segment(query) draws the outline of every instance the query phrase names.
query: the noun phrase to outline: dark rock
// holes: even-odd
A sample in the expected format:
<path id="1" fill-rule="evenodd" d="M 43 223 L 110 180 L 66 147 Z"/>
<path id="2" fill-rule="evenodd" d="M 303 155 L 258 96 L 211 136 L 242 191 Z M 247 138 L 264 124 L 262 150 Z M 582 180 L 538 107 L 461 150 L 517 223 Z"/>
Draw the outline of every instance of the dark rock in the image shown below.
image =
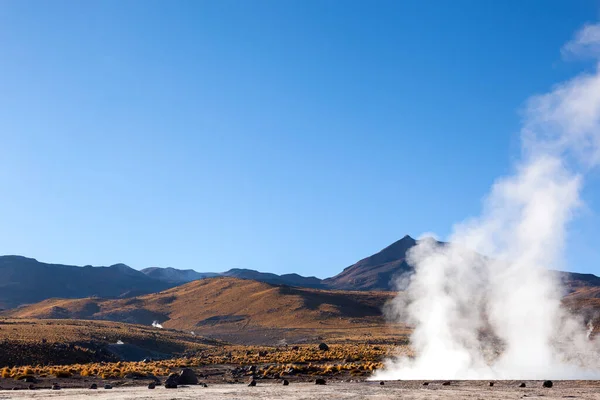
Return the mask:
<path id="1" fill-rule="evenodd" d="M 89 388 L 90 389 L 94 390 L 98 389 L 98 387 L 96 383 L 92 383 Z"/>
<path id="2" fill-rule="evenodd" d="M 489 386 L 492 387 L 494 386 L 494 382 L 489 382 Z"/>
<path id="3" fill-rule="evenodd" d="M 33 376 L 27 375 L 29 376 L 25 376 L 25 378 L 23 380 L 24 382 L 29 383 L 37 383 L 37 379 Z"/>
<path id="4" fill-rule="evenodd" d="M 430 385 L 429 384 L 429 382 L 425 382 L 421 385 L 426 386 Z"/>
<path id="5" fill-rule="evenodd" d="M 521 388 L 525 388 L 526 386 L 526 385 L 524 382 L 520 384 L 519 387 Z"/>
<path id="6" fill-rule="evenodd" d="M 381 386 L 385 385 L 385 383 L 386 382 L 382 381 L 380 383 Z"/>
<path id="7" fill-rule="evenodd" d="M 323 351 L 327 351 L 329 350 L 329 346 L 328 345 L 324 343 L 320 343 L 319 346 L 319 350 Z"/>
<path id="8" fill-rule="evenodd" d="M 315 384 L 318 385 L 325 385 L 326 383 L 325 379 L 321 378 L 317 378 L 315 381 Z"/>
<path id="9" fill-rule="evenodd" d="M 553 382 L 548 380 L 543 382 L 543 387 L 546 388 L 552 388 L 553 386 Z"/>
<path id="10" fill-rule="evenodd" d="M 198 383 L 198 379 L 196 375 L 192 369 L 188 368 L 183 368 L 180 372 L 177 383 L 183 385 L 197 385 Z"/>
<path id="11" fill-rule="evenodd" d="M 30 384 L 28 387 L 29 390 L 35 390 L 35 388 L 33 384 Z"/>
<path id="12" fill-rule="evenodd" d="M 179 375 L 175 373 L 171 373 L 168 377 L 166 381 L 166 383 L 173 383 L 178 384 L 179 382 Z"/>
<path id="13" fill-rule="evenodd" d="M 253 379 L 248 385 L 249 387 L 253 387 L 256 386 L 256 381 Z"/>
<path id="14" fill-rule="evenodd" d="M 448 386 L 452 383 L 450 381 L 446 381 L 441 384 L 444 386 Z"/>
<path id="15" fill-rule="evenodd" d="M 104 389 L 109 390 L 113 388 L 112 385 L 108 384 L 105 384 L 104 387 Z"/>
<path id="16" fill-rule="evenodd" d="M 292 349 L 290 350 L 297 351 L 300 349 L 299 346 L 294 346 L 291 348 Z"/>
<path id="17" fill-rule="evenodd" d="M 289 385 L 289 381 L 287 380 L 283 380 L 282 384 L 284 385 L 282 386 L 287 386 Z"/>
<path id="18" fill-rule="evenodd" d="M 172 382 L 167 381 L 166 383 L 165 381 L 165 388 L 168 389 L 175 389 L 179 386 L 177 384 L 171 381 Z"/>
<path id="19" fill-rule="evenodd" d="M 201 386 L 205 388 L 209 387 L 208 386 L 206 383 L 202 383 Z"/>
<path id="20" fill-rule="evenodd" d="M 156 387 L 156 383 L 154 382 L 150 382 L 148 385 L 148 389 L 155 389 Z"/>
<path id="21" fill-rule="evenodd" d="M 52 385 L 51 389 L 54 390 L 59 390 L 61 389 L 60 385 L 59 385 L 55 383 L 55 384 Z"/>
<path id="22" fill-rule="evenodd" d="M 259 351 L 259 357 L 265 357 L 268 353 L 267 351 Z"/>

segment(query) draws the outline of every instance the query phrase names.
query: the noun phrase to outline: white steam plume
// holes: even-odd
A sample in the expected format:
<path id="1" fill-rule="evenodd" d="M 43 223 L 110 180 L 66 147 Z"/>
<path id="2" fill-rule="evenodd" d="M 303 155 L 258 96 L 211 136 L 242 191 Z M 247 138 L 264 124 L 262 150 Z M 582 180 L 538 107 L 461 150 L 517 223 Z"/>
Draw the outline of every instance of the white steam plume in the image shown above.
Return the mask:
<path id="1" fill-rule="evenodd" d="M 152 326 L 156 328 L 162 329 L 163 328 L 162 324 L 161 324 L 157 321 L 153 321 Z"/>
<path id="2" fill-rule="evenodd" d="M 562 287 L 550 269 L 558 268 L 562 255 L 566 227 L 580 203 L 580 193 L 583 172 L 600 163 L 600 70 L 598 66 L 593 73 L 580 75 L 555 87 L 549 93 L 532 97 L 528 102 L 522 132 L 523 155 L 513 175 L 497 180 L 485 201 L 482 214 L 455 227 L 447 245 L 440 245 L 432 239 L 422 239 L 409 253 L 409 262 L 416 268 L 405 294 L 393 300 L 394 315 L 401 315 L 415 327 L 410 342 L 417 357 L 388 360 L 384 369 L 375 375 L 375 379 L 547 379 L 600 378 L 594 342 L 589 340 L 585 325 L 561 308 Z M 600 25 L 587 25 L 563 48 L 563 53 L 591 54 L 600 48 Z"/>

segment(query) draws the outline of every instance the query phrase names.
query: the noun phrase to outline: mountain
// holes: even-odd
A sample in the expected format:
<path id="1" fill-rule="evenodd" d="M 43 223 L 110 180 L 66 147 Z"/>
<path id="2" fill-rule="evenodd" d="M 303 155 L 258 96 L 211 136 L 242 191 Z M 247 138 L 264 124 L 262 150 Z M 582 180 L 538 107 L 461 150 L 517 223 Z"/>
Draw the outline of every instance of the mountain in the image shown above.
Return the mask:
<path id="1" fill-rule="evenodd" d="M 395 278 L 414 271 L 406 260 L 407 252 L 417 244 L 416 240 L 407 235 L 377 253 L 365 258 L 346 268 L 340 273 L 324 280 L 314 277 L 305 277 L 294 273 L 280 275 L 247 269 L 234 269 L 221 273 L 202 273 L 191 270 L 180 270 L 173 268 L 147 268 L 141 271 L 135 270 L 123 264 L 117 264 L 110 267 L 81 267 L 42 263 L 33 259 L 17 256 L 0 256 L 0 308 L 10 308 L 43 300 L 54 297 L 67 298 L 82 298 L 92 296 L 107 298 L 129 297 L 152 293 L 197 280 L 215 277 L 230 277 L 261 282 L 276 285 L 307 288 L 361 291 L 395 291 L 393 284 Z M 600 287 L 600 278 L 591 274 L 581 274 L 557 271 L 558 276 L 569 293 L 586 287 Z"/>
<path id="2" fill-rule="evenodd" d="M 6 311 L 0 314 L 3 318 L 44 318 L 105 320 L 150 325 L 154 321 L 160 322 L 164 327 L 192 331 L 200 335 L 208 335 L 240 343 L 262 343 L 274 340 L 298 340 L 308 336 L 323 335 L 359 335 L 363 332 L 373 333 L 379 330 L 387 332 L 387 326 L 381 311 L 383 306 L 395 294 L 388 292 L 367 292 L 335 291 L 293 287 L 228 277 L 201 279 L 158 293 L 127 299 L 50 299 L 43 302 Z"/>
<path id="3" fill-rule="evenodd" d="M 52 297 L 71 298 L 78 298 L 94 296 L 109 298 L 127 297 L 156 292 L 174 286 L 152 278 L 123 264 L 118 264 L 107 267 L 96 267 L 88 266 L 82 267 L 67 265 L 42 263 L 34 259 L 20 256 L 0 256 L 0 308 L 11 308 L 24 304 L 35 303 Z"/>
<path id="4" fill-rule="evenodd" d="M 233 277 L 241 279 L 248 279 L 273 284 L 313 288 L 323 288 L 322 280 L 315 277 L 305 277 L 294 273 L 279 275 L 271 273 L 265 273 L 248 269 L 232 269 L 221 274 L 221 276 Z"/>
<path id="5" fill-rule="evenodd" d="M 140 271 L 151 278 L 163 281 L 168 283 L 181 284 L 200 279 L 219 276 L 219 273 L 201 273 L 191 269 L 181 270 L 169 267 L 165 268 L 156 267 L 144 268 Z"/>
<path id="6" fill-rule="evenodd" d="M 373 255 L 363 259 L 352 265 L 346 268 L 339 274 L 333 277 L 324 280 L 323 284 L 330 288 L 344 290 L 381 290 L 385 291 L 394 290 L 393 283 L 393 278 L 405 273 L 414 270 L 406 263 L 406 254 L 409 249 L 416 245 L 417 241 L 408 235 Z"/>
<path id="7" fill-rule="evenodd" d="M 320 288 L 324 287 L 321 280 L 315 277 L 305 277 L 294 273 L 279 275 L 271 273 L 266 273 L 248 269 L 231 269 L 225 272 L 219 273 L 202 273 L 192 270 L 181 270 L 173 268 L 163 268 L 153 267 L 141 270 L 141 272 L 152 278 L 161 280 L 165 282 L 179 284 L 190 282 L 196 280 L 220 276 L 225 277 L 233 277 L 241 279 L 248 279 L 266 283 L 313 288 Z"/>
<path id="8" fill-rule="evenodd" d="M 592 274 L 586 274 L 570 272 L 555 271 L 559 280 L 560 280 L 565 288 L 569 292 L 573 292 L 579 289 L 583 288 L 596 287 L 600 287 L 600 277 Z"/>
<path id="9" fill-rule="evenodd" d="M 200 273 L 190 270 L 178 270 L 171 268 L 149 268 L 141 271 L 148 275 L 166 282 L 186 282 L 207 277 L 218 276 L 236 277 L 242 279 L 248 279 L 267 283 L 300 287 L 346 290 L 363 290 L 368 291 L 372 290 L 387 291 L 396 290 L 393 286 L 393 278 L 407 272 L 413 271 L 406 261 L 406 252 L 418 242 L 407 234 L 401 239 L 375 254 L 359 261 L 343 270 L 340 274 L 324 280 L 314 277 L 305 277 L 294 273 L 280 275 L 248 269 L 234 269 L 221 273 Z"/>

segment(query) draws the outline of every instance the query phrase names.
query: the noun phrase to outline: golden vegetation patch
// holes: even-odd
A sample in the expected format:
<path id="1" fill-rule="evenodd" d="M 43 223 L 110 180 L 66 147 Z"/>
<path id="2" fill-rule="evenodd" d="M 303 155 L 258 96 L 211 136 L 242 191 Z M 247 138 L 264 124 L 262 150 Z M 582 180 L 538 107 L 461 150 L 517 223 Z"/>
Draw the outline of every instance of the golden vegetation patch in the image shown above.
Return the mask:
<path id="1" fill-rule="evenodd" d="M 394 347 L 364 344 L 352 344 L 350 345 L 330 345 L 328 351 L 322 351 L 315 345 L 276 347 L 240 346 L 229 346 L 215 347 L 198 353 L 192 357 L 146 362 L 108 362 L 54 366 L 43 366 L 39 365 L 8 368 L 4 368 L 0 371 L 3 378 L 20 379 L 25 376 L 53 376 L 57 378 L 66 378 L 80 376 L 110 379 L 163 377 L 182 368 L 194 368 L 213 365 L 228 365 L 235 366 L 246 375 L 255 375 L 274 378 L 299 374 L 312 375 L 333 375 L 349 373 L 353 376 L 364 376 L 383 366 L 382 360 L 396 351 Z M 403 352 L 409 356 L 409 350 L 405 348 Z"/>

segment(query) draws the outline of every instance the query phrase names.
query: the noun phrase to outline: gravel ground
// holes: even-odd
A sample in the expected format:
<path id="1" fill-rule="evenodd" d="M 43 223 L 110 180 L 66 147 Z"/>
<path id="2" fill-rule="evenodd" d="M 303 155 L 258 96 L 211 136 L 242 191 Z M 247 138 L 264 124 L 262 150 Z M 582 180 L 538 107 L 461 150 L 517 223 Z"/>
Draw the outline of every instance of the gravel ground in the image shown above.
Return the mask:
<path id="1" fill-rule="evenodd" d="M 428 386 L 423 386 L 423 381 L 389 381 L 382 385 L 378 382 L 336 382 L 322 386 L 306 383 L 292 383 L 288 386 L 271 383 L 260 383 L 255 387 L 248 387 L 244 384 L 214 384 L 206 388 L 196 386 L 173 389 L 158 388 L 151 390 L 144 387 L 123 387 L 110 390 L 66 389 L 57 391 L 45 390 L 24 390 L 0 391 L 0 400 L 17 399 L 56 399 L 87 400 L 92 398 L 100 400 L 152 399 L 161 400 L 180 400 L 206 398 L 215 399 L 262 399 L 267 400 L 284 399 L 385 399 L 394 398 L 426 400 L 439 399 L 502 399 L 541 398 L 545 400 L 570 398 L 583 399 L 600 399 L 600 381 L 555 381 L 553 388 L 542 388 L 542 381 L 525 381 L 527 388 L 519 388 L 520 381 L 497 381 L 492 388 L 487 381 L 454 381 L 445 386 L 440 382 L 430 382 Z"/>

